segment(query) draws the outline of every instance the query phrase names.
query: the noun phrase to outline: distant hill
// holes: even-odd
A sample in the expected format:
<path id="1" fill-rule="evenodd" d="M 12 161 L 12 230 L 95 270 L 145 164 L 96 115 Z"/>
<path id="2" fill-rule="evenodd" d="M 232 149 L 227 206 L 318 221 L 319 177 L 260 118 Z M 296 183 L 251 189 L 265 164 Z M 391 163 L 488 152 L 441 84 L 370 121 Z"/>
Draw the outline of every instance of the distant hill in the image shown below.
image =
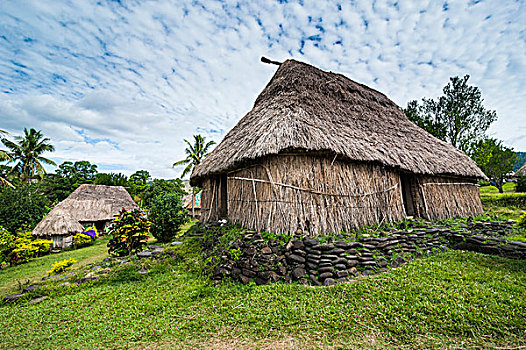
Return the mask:
<path id="1" fill-rule="evenodd" d="M 522 167 L 526 162 L 526 152 L 516 152 L 518 157 L 518 159 L 516 163 L 514 164 L 513 171 L 515 171 Z"/>

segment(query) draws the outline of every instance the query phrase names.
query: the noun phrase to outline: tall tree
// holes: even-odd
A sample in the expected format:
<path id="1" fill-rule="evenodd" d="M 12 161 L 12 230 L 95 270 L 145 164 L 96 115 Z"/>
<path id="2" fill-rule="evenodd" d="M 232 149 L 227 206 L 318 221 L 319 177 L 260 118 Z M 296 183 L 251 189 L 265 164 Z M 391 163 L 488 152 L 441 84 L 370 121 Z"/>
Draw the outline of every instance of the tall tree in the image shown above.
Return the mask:
<path id="1" fill-rule="evenodd" d="M 15 136 L 15 143 L 5 138 L 2 138 L 2 142 L 8 149 L 8 154 L 12 162 L 17 162 L 13 169 L 17 173 L 18 173 L 23 181 L 29 182 L 38 176 L 42 178 L 46 172 L 42 164 L 56 165 L 53 161 L 42 156 L 43 153 L 54 151 L 54 147 L 49 143 L 50 139 L 43 136 L 42 132 L 32 128 L 30 129 L 24 128 L 24 136 Z"/>
<path id="2" fill-rule="evenodd" d="M 451 77 L 449 82 L 443 89 L 443 95 L 436 100 L 423 98 L 421 105 L 416 101 L 410 101 L 404 111 L 410 120 L 436 137 L 451 144 L 469 155 L 473 153 L 476 144 L 485 137 L 485 133 L 489 127 L 497 118 L 496 111 L 488 110 L 484 107 L 479 87 L 468 85 L 469 75 L 463 77 Z"/>
<path id="3" fill-rule="evenodd" d="M 513 166 L 517 159 L 517 156 L 513 149 L 505 146 L 499 140 L 492 138 L 488 138 L 478 142 L 472 157 L 484 173 L 493 181 L 494 181 L 500 193 L 504 193 L 502 188 L 504 180 L 507 174 L 513 171 Z"/>
<path id="4" fill-rule="evenodd" d="M 184 140 L 188 146 L 185 150 L 187 156 L 185 159 L 178 161 L 173 164 L 173 167 L 181 165 L 187 165 L 183 171 L 181 178 L 182 178 L 192 171 L 194 167 L 200 163 L 208 153 L 209 148 L 216 143 L 212 140 L 205 144 L 205 138 L 198 134 L 193 136 L 194 138 L 194 144 L 192 145 L 188 140 Z M 192 186 L 192 217 L 194 217 L 195 190 Z"/>

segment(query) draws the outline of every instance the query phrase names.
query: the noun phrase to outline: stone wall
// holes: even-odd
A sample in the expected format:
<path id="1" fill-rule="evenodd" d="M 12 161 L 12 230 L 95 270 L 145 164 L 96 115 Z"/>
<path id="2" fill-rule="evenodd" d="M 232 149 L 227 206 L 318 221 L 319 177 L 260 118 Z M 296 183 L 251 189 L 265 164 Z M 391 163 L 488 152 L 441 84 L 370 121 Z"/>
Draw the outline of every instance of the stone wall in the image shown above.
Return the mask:
<path id="1" fill-rule="evenodd" d="M 299 281 L 306 284 L 317 285 L 332 285 L 336 283 L 349 281 L 359 275 L 368 275 L 384 271 L 390 268 L 396 267 L 411 259 L 434 254 L 450 248 L 468 250 L 518 259 L 526 259 L 526 243 L 510 242 L 498 237 L 511 231 L 511 223 L 501 222 L 499 223 L 472 223 L 456 229 L 449 229 L 430 226 L 384 233 L 386 237 L 361 237 L 353 241 L 328 239 L 324 242 L 314 239 L 302 237 L 293 237 L 287 242 L 280 236 L 266 240 L 258 233 L 247 233 L 233 244 L 230 250 L 226 252 L 214 269 L 211 279 L 218 280 L 228 277 L 246 284 L 253 281 L 257 284 L 264 284 L 277 281 Z"/>

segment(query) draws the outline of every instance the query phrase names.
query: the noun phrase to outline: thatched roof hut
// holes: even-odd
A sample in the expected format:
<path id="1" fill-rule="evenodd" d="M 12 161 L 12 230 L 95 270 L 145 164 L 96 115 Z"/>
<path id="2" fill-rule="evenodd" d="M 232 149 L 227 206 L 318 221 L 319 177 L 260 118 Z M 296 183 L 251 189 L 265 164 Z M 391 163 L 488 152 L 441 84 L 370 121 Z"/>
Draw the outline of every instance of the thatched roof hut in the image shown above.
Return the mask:
<path id="1" fill-rule="evenodd" d="M 270 82 L 256 100 L 253 109 L 239 121 L 207 158 L 195 168 L 191 178 L 192 184 L 200 184 L 203 188 L 202 216 L 205 220 L 226 217 L 252 228 L 282 232 L 294 231 L 296 227 L 313 234 L 334 232 L 381 221 L 401 219 L 407 214 L 428 217 L 440 217 L 481 213 L 481 205 L 475 180 L 486 177 L 472 160 L 459 150 L 431 135 L 408 120 L 399 107 L 381 93 L 338 74 L 323 71 L 307 64 L 293 60 L 286 60 L 279 68 Z"/>
<path id="2" fill-rule="evenodd" d="M 83 231 L 83 224 L 97 225 L 100 230 L 107 223 L 112 221 L 114 217 L 122 208 L 126 208 L 127 210 L 139 208 L 125 189 L 121 186 L 111 186 L 82 184 L 64 200 L 57 205 L 35 228 L 32 232 L 33 235 L 46 237 L 67 236 Z"/>
<path id="3" fill-rule="evenodd" d="M 526 164 L 525 164 L 515 172 L 514 176 L 526 176 Z"/>

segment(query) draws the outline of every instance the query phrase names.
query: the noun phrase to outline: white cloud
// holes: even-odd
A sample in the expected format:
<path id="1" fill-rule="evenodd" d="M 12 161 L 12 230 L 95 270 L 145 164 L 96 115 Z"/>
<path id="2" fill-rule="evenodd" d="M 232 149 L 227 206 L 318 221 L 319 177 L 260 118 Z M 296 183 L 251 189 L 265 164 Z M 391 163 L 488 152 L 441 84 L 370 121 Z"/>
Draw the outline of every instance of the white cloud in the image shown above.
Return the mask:
<path id="1" fill-rule="evenodd" d="M 526 141 L 523 115 L 526 105 L 526 68 L 524 63 L 526 48 L 526 13 L 524 3 L 487 1 L 471 4 L 466 1 L 447 2 L 448 11 L 439 2 L 377 2 L 361 1 L 342 5 L 326 2 L 299 3 L 294 1 L 281 4 L 274 2 L 132 2 L 104 2 L 100 5 L 80 0 L 75 2 L 42 2 L 22 1 L 0 2 L 0 127 L 17 134 L 25 127 L 39 128 L 54 141 L 57 151 L 52 155 L 58 159 L 87 159 L 100 165 L 128 173 L 145 168 L 161 178 L 179 176 L 180 170 L 170 168 L 173 162 L 184 157 L 184 140 L 199 132 L 218 141 L 251 108 L 256 97 L 277 68 L 259 63 L 262 54 L 278 60 L 294 58 L 311 63 L 321 68 L 339 72 L 381 91 L 403 107 L 410 100 L 438 96 L 450 76 L 470 74 L 472 83 L 480 87 L 488 107 L 497 110 L 500 119 L 490 128 L 493 134 L 519 150 L 526 150 Z"/>

